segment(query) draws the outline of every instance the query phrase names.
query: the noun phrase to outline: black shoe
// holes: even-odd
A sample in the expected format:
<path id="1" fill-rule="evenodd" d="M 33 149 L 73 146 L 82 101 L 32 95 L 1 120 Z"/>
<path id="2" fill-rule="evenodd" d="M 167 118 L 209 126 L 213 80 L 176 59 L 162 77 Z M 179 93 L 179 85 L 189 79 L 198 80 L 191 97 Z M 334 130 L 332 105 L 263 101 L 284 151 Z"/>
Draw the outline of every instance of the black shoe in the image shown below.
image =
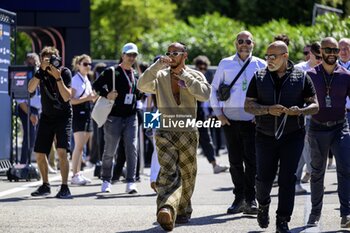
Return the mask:
<path id="1" fill-rule="evenodd" d="M 253 201 L 246 201 L 246 206 L 243 212 L 245 214 L 249 214 L 254 215 L 258 214 L 258 210 L 257 205 L 255 200 L 251 200 Z"/>
<path id="2" fill-rule="evenodd" d="M 277 216 L 276 221 L 276 233 L 290 233 L 287 220 L 284 218 L 282 218 Z"/>
<path id="3" fill-rule="evenodd" d="M 310 214 L 309 217 L 307 224 L 307 226 L 312 227 L 317 227 L 319 223 L 320 219 L 320 215 Z"/>
<path id="4" fill-rule="evenodd" d="M 190 220 L 189 216 L 187 215 L 177 215 L 175 222 L 177 224 L 185 224 L 189 222 Z"/>
<path id="5" fill-rule="evenodd" d="M 257 219 L 258 223 L 261 228 L 267 228 L 269 224 L 269 204 L 265 205 L 261 205 L 259 204 L 258 214 L 257 215 Z"/>
<path id="6" fill-rule="evenodd" d="M 236 199 L 232 204 L 227 210 L 227 214 L 234 214 L 243 212 L 244 208 L 245 208 L 245 204 L 244 200 L 242 200 Z"/>
<path id="7" fill-rule="evenodd" d="M 66 187 L 61 186 L 60 191 L 57 193 L 56 198 L 58 198 L 67 199 L 72 197 L 69 189 L 66 185 Z"/>
<path id="8" fill-rule="evenodd" d="M 39 188 L 35 191 L 31 193 L 31 196 L 46 196 L 51 194 L 50 186 L 46 184 L 42 184 L 44 185 L 39 186 Z"/>

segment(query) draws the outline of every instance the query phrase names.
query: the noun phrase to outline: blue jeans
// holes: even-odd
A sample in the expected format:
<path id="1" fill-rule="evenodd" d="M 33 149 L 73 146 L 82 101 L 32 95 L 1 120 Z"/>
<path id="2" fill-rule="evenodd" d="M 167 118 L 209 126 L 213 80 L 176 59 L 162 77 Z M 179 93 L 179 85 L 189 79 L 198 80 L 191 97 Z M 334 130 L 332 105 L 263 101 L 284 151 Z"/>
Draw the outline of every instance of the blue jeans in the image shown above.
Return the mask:
<path id="1" fill-rule="evenodd" d="M 304 144 L 305 131 L 303 129 L 283 136 L 278 140 L 273 137 L 265 135 L 257 131 L 255 142 L 256 141 L 257 174 L 256 179 L 256 196 L 260 205 L 268 205 L 271 201 L 270 194 L 272 187 L 273 181 L 276 175 L 279 162 L 280 166 L 278 180 L 279 189 L 278 194 L 278 207 L 276 212 L 279 217 L 284 217 L 289 221 L 293 211 L 295 194 L 295 184 L 296 178 L 295 173 L 300 159 Z"/>
<path id="2" fill-rule="evenodd" d="M 102 159 L 102 180 L 110 182 L 112 175 L 113 158 L 116 154 L 119 142 L 122 136 L 124 145 L 127 163 L 127 169 L 126 182 L 135 182 L 136 171 L 137 157 L 137 126 L 138 126 L 136 114 L 126 117 L 119 117 L 109 116 L 104 126 L 104 138 L 105 142 L 104 151 Z"/>
<path id="3" fill-rule="evenodd" d="M 312 207 L 311 214 L 320 216 L 323 204 L 324 186 L 324 178 L 326 167 L 329 148 L 335 156 L 337 168 L 338 190 L 338 194 L 340 202 L 340 216 L 346 216 L 350 214 L 350 141 L 349 126 L 347 122 L 330 127 L 324 126 L 311 121 L 309 133 L 309 141 L 311 149 L 311 165 L 312 169 L 311 174 L 311 195 Z"/>

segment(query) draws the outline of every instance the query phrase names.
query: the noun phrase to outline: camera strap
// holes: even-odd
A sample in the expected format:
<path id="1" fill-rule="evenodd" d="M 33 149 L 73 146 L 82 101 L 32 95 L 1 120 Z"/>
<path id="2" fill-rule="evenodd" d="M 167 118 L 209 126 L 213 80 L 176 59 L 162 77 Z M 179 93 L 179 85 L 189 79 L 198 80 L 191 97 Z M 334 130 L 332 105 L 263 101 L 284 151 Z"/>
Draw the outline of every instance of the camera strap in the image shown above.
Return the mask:
<path id="1" fill-rule="evenodd" d="M 236 82 L 247 67 L 249 64 L 252 58 L 253 57 L 249 57 L 249 58 L 245 63 L 239 72 L 229 86 L 230 88 L 231 89 Z"/>
<path id="2" fill-rule="evenodd" d="M 116 80 L 115 73 L 115 68 L 116 67 L 112 66 L 110 68 L 112 72 L 112 91 L 113 91 L 117 90 L 115 88 L 115 78 Z"/>

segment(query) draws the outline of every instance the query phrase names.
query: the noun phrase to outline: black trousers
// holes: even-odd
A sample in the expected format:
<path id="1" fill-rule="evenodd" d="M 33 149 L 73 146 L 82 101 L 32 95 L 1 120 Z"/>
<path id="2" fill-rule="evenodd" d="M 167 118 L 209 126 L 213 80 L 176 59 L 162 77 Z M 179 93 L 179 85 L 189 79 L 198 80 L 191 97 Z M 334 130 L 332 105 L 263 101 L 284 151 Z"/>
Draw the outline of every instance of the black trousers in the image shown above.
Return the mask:
<path id="1" fill-rule="evenodd" d="M 209 162 L 210 163 L 216 160 L 214 156 L 215 155 L 215 151 L 211 135 L 210 136 L 210 132 L 208 128 L 200 127 L 199 129 L 198 127 L 199 137 L 199 144 L 201 147 L 203 151 L 203 153 Z"/>
<path id="2" fill-rule="evenodd" d="M 230 125 L 226 125 L 223 127 L 225 136 L 227 143 L 228 152 L 230 165 L 230 172 L 232 181 L 234 185 L 234 193 L 236 199 L 245 199 L 246 201 L 250 201 L 255 200 L 255 179 L 256 171 L 255 142 L 255 124 L 250 121 L 234 121 L 230 120 Z"/>
<path id="3" fill-rule="evenodd" d="M 274 137 L 265 135 L 259 132 L 256 135 L 256 157 L 257 165 L 256 188 L 256 196 L 259 204 L 265 205 L 271 203 L 270 194 L 272 187 L 273 181 L 275 177 L 279 162 L 280 166 L 278 180 L 279 189 L 278 194 L 278 207 L 276 213 L 278 216 L 286 218 L 288 222 L 293 211 L 294 206 L 295 188 L 295 184 L 296 178 L 295 173 L 298 166 L 298 163 L 301 156 L 304 144 L 305 130 L 302 129 L 287 135 L 283 136 L 277 141 Z"/>

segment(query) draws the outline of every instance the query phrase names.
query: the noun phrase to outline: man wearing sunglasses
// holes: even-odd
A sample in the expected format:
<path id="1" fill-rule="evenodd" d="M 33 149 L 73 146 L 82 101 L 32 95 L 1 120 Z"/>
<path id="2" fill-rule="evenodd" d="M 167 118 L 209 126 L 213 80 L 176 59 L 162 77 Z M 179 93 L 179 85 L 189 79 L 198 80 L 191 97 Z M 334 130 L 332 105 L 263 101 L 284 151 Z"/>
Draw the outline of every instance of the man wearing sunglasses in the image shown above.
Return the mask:
<path id="1" fill-rule="evenodd" d="M 311 46 L 312 45 L 308 44 L 306 45 L 305 45 L 303 49 L 304 61 L 308 61 L 310 58 L 310 52 Z"/>
<path id="2" fill-rule="evenodd" d="M 253 123 L 254 115 L 244 112 L 244 101 L 249 82 L 250 82 L 256 70 L 266 67 L 265 61 L 252 55 L 254 44 L 253 37 L 251 33 L 247 31 L 243 31 L 237 34 L 236 39 L 234 43 L 237 51 L 235 55 L 225 58 L 221 60 L 214 76 L 210 101 L 214 113 L 222 123 L 227 144 L 230 166 L 230 172 L 232 181 L 234 185 L 234 191 L 235 198 L 232 204 L 227 210 L 227 214 L 234 214 L 244 212 L 248 214 L 257 214 L 257 205 L 255 199 L 255 178 L 256 172 L 255 151 L 254 144 L 255 124 Z M 230 98 L 223 102 L 219 101 L 217 93 L 219 87 L 222 83 L 229 85 L 237 76 L 238 78 L 230 90 Z M 249 63 L 239 77 L 238 76 L 242 68 L 247 62 Z"/>
<path id="3" fill-rule="evenodd" d="M 339 54 L 339 58 L 338 63 L 349 71 L 350 71 L 350 38 L 342 38 L 339 42 L 339 47 L 340 51 Z M 347 110 L 347 117 L 349 123 L 350 121 L 350 98 L 347 98 L 346 108 Z"/>
<path id="4" fill-rule="evenodd" d="M 314 114 L 319 110 L 314 87 L 311 80 L 304 71 L 295 68 L 292 62 L 288 60 L 288 47 L 283 41 L 276 41 L 268 46 L 267 53 L 265 57 L 268 63 L 267 68 L 257 71 L 249 85 L 245 102 L 245 110 L 250 113 L 256 115 L 256 134 L 255 141 L 257 166 L 256 185 L 256 195 L 259 205 L 259 210 L 257 218 L 258 223 L 261 228 L 267 228 L 269 224 L 269 206 L 271 202 L 270 194 L 278 166 L 280 164 L 278 179 L 278 183 L 279 187 L 278 196 L 279 201 L 276 213 L 276 232 L 281 233 L 285 233 L 289 232 L 288 223 L 290 221 L 294 206 L 295 188 L 295 174 L 301 154 L 303 149 L 305 132 L 304 127 L 304 115 Z"/>
<path id="5" fill-rule="evenodd" d="M 176 126 L 164 128 L 164 125 L 157 129 L 155 136 L 160 170 L 156 183 L 158 193 L 157 202 L 157 221 L 165 231 L 170 231 L 174 228 L 174 223 L 183 224 L 189 221 L 192 213 L 191 200 L 194 188 L 197 169 L 196 158 L 198 143 L 198 131 L 196 127 L 184 127 Z M 162 119 L 175 121 L 185 116 L 184 119 L 196 119 L 197 101 L 205 101 L 209 99 L 211 87 L 202 73 L 186 66 L 185 62 L 188 56 L 186 46 L 177 42 L 169 45 L 166 55 L 161 57 L 143 73 L 138 82 L 138 87 L 142 92 L 155 94 L 159 111 L 161 114 Z"/>
<path id="6" fill-rule="evenodd" d="M 346 117 L 346 97 L 350 97 L 350 73 L 343 67 L 338 64 L 339 50 L 338 43 L 333 37 L 326 37 L 321 42 L 321 49 L 323 60 L 322 65 L 317 66 L 308 72 L 315 86 L 320 106 L 318 114 L 313 115 L 311 119 L 309 131 L 309 141 L 311 149 L 311 165 L 312 169 L 311 176 L 311 195 L 312 209 L 307 224 L 310 226 L 317 226 L 320 220 L 323 202 L 324 188 L 324 178 L 328 154 L 330 148 L 335 157 L 337 166 L 338 189 L 338 193 L 340 204 L 341 228 L 350 228 L 350 141 L 349 126 Z"/>

